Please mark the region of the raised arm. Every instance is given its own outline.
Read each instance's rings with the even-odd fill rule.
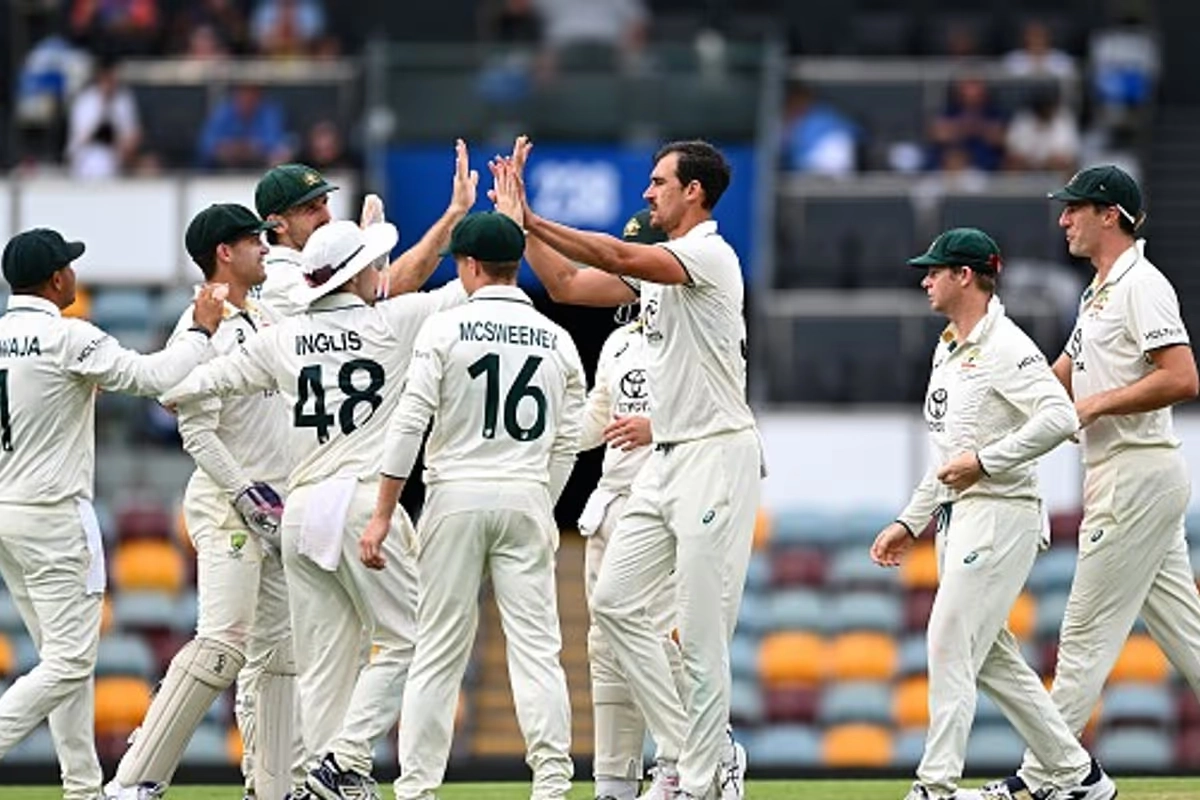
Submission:
[[[248,340],[244,349],[209,361],[195,370],[183,381],[163,394],[160,400],[164,405],[174,406],[207,397],[239,396],[278,388],[270,368],[271,360],[269,343],[276,328],[271,328]]]

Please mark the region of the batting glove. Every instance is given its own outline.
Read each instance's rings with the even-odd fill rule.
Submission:
[[[280,535],[279,530],[284,504],[283,500],[270,485],[257,481],[239,492],[232,504],[251,531],[258,536],[277,553],[280,549]]]

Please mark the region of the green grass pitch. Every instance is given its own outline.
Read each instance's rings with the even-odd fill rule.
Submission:
[[[819,781],[752,781],[747,784],[746,800],[902,800],[910,784],[904,781],[872,781],[823,780]],[[1200,779],[1175,779],[1117,778],[1121,800],[1194,800],[1200,796]],[[529,795],[528,784],[515,783],[467,784],[447,784],[439,794],[440,800],[526,800]],[[167,800],[240,800],[240,786],[202,786],[180,785],[171,789],[167,796]],[[59,800],[62,791],[56,787],[0,787],[0,795],[6,800]],[[590,783],[578,782],[570,796],[571,800],[592,800]],[[383,785],[384,798],[390,800],[392,793],[389,785]]]

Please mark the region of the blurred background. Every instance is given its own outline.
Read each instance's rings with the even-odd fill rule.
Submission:
[[[715,212],[722,231],[740,252],[749,290],[751,396],[761,420],[770,466],[740,626],[732,648],[733,718],[755,774],[807,774],[829,769],[910,771],[921,754],[926,716],[924,628],[936,585],[935,555],[927,539],[899,572],[873,568],[865,547],[903,504],[926,464],[920,409],[933,342],[941,327],[905,262],[948,225],[979,225],[998,239],[1007,260],[1000,292],[1010,311],[1053,359],[1068,333],[1091,266],[1070,260],[1046,195],[1082,165],[1115,162],[1138,177],[1147,196],[1149,255],[1176,285],[1190,329],[1200,331],[1200,274],[1191,263],[1200,161],[1199,5],[1189,0],[847,0],[450,0],[367,4],[312,0],[3,0],[0,33],[7,56],[0,65],[0,239],[39,224],[87,241],[76,312],[142,351],[159,348],[201,276],[181,247],[186,221],[211,201],[252,203],[254,183],[270,164],[302,159],[343,187],[331,197],[335,217],[356,217],[362,194],[379,191],[406,247],[440,214],[449,198],[455,136],[467,140],[487,188],[486,159],[525,132],[536,142],[527,177],[538,212],[571,225],[614,232],[639,208],[656,146],[673,138],[706,138],[722,146],[734,167],[734,182]],[[181,451],[173,419],[153,402],[106,394],[99,398],[97,504],[109,548],[110,584],[97,677],[97,733],[105,760],[118,758],[167,663],[195,624],[194,565],[178,502],[192,463]],[[1085,735],[1096,754],[1113,772],[1188,771],[1200,767],[1200,706],[1138,625]],[[1051,677],[1080,516],[1078,450],[1066,445],[1040,466],[1053,523],[1054,547],[1040,558],[1010,621],[1032,665]],[[498,624],[489,600],[459,710],[453,774],[524,774]],[[579,509],[598,475],[598,452],[583,458],[557,511],[561,525],[560,601],[578,755],[586,762],[591,746]],[[229,697],[223,697],[192,741],[183,773],[232,778],[240,747]],[[1016,764],[1023,746],[995,706],[982,696],[967,761],[976,770],[1002,773]],[[534,301],[574,333],[590,372],[613,313],[555,307],[525,274]],[[6,593],[0,590],[0,687],[30,668],[37,655]],[[42,728],[0,764],[0,776],[54,771],[49,734]],[[1192,463],[1200,466],[1200,419],[1184,410],[1176,418]],[[396,773],[394,736],[378,747],[378,778]],[[419,511],[419,481],[405,503]],[[431,283],[450,279],[447,261]]]

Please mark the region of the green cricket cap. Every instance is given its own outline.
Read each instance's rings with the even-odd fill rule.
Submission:
[[[2,270],[5,279],[15,291],[39,285],[49,278],[56,271],[67,266],[82,255],[86,246],[80,241],[66,241],[58,231],[47,228],[36,228],[22,232],[11,238],[4,248],[2,260]]]
[[[910,259],[906,262],[913,267],[924,268],[932,266],[968,266],[980,273],[991,274],[998,274],[1003,266],[999,246],[988,234],[976,228],[965,227],[949,229],[938,236],[924,254]]]
[[[1114,165],[1102,165],[1087,168],[1076,173],[1062,189],[1048,194],[1049,198],[1069,202],[1091,202],[1118,207],[1119,212],[1136,226],[1142,211],[1142,195],[1137,182],[1125,171]]]
[[[255,192],[255,206],[258,213],[264,219],[272,214],[280,214],[295,206],[301,205],[317,197],[340,188],[327,182],[320,172],[306,165],[298,163],[289,163],[273,167],[258,182]]]
[[[525,233],[512,219],[501,213],[492,211],[470,213],[457,223],[452,231],[449,243],[440,255],[469,256],[483,262],[500,263],[519,261],[524,253],[525,243]]]
[[[276,221],[263,221],[249,209],[238,204],[213,204],[196,215],[189,224],[185,233],[185,248],[193,260],[198,260],[215,250],[219,244],[233,242],[245,236],[258,233],[276,227]]]
[[[638,212],[627,221],[622,232],[622,238],[626,241],[644,244],[654,244],[668,240],[667,234],[660,229],[652,226],[650,219],[651,215],[651,209],[647,208]]]

